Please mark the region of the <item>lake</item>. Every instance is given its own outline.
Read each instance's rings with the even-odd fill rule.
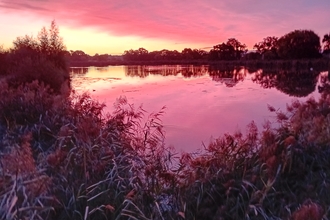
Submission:
[[[225,133],[232,133],[238,130],[244,132],[247,126],[252,120],[261,128],[265,120],[275,121],[275,114],[268,110],[267,105],[271,105],[277,109],[286,110],[286,104],[296,99],[305,100],[310,97],[320,97],[319,89],[327,79],[327,72],[304,71],[275,71],[251,70],[242,67],[224,70],[214,66],[200,66],[165,65],[161,66],[119,66],[76,68],[71,68],[72,83],[73,89],[79,92],[87,92],[94,98],[107,105],[105,111],[113,112],[113,104],[118,97],[125,96],[129,102],[137,107],[141,104],[147,112],[156,112],[165,106],[165,114],[161,116],[166,134],[166,145],[171,145],[178,151],[192,152],[201,149],[213,139],[218,137]]]

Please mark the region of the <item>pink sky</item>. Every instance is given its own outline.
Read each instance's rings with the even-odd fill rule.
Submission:
[[[126,50],[143,47],[150,51],[165,49],[176,49],[180,51],[186,47],[197,48],[211,47],[228,39],[234,37],[252,49],[253,45],[267,36],[275,36],[279,37],[295,29],[310,29],[314,31],[322,38],[325,33],[330,33],[330,0],[324,0],[279,0],[275,1],[247,0],[232,0],[228,1],[210,0],[119,0],[58,0],[54,1],[46,0],[1,0],[0,5],[0,13],[1,43],[6,47],[10,47],[12,42],[16,37],[27,34],[36,36],[42,26],[49,26],[50,22],[55,19],[60,28],[61,35],[69,50],[82,50],[92,55],[97,53],[121,54]]]

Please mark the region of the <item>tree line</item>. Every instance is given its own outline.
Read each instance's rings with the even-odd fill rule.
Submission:
[[[208,60],[212,61],[223,60],[227,61],[236,60],[266,60],[289,59],[305,59],[322,57],[322,55],[329,56],[330,52],[330,34],[325,34],[321,42],[320,37],[314,32],[310,30],[295,30],[279,38],[274,36],[265,37],[262,41],[255,43],[253,47],[254,51],[248,52],[246,44],[242,43],[237,38],[230,38],[225,42],[215,45],[209,50],[186,48],[181,51],[164,49],[157,51],[149,51],[144,48],[125,50],[121,58],[125,61],[179,61],[202,60]],[[120,60],[120,56],[114,56],[107,54],[100,54],[96,53],[93,57],[80,50],[72,51],[66,51],[65,55],[72,61],[90,61],[103,62],[111,60],[117,61]]]
[[[181,51],[164,49],[156,51],[149,51],[144,48],[126,50],[121,56],[106,54],[100,54],[90,55],[81,50],[76,50],[64,51],[64,54],[67,59],[74,62],[102,62],[115,61],[119,62],[124,61],[130,62],[147,61],[158,61],[162,62],[171,61],[214,61],[253,60],[280,60],[319,58],[323,56],[330,56],[330,34],[325,34],[322,40],[316,33],[310,30],[295,30],[281,37],[269,36],[265,37],[262,41],[254,44],[253,51],[248,51],[247,46],[235,38],[231,38],[226,41],[213,46],[210,50],[186,48]]]
[[[213,61],[220,60],[239,60],[244,59],[251,60],[266,59],[264,60],[283,59],[293,59],[318,58],[322,56],[322,54],[330,54],[330,33],[325,35],[324,36],[322,41],[323,47],[323,51],[320,38],[316,33],[310,30],[295,30],[279,38],[274,36],[270,36],[266,37],[261,41],[255,44],[253,48],[255,52],[248,52],[246,44],[242,43],[235,38],[231,38],[224,42],[216,45],[209,51],[198,49],[185,48],[181,52],[174,50],[149,51],[143,48],[126,50],[123,55],[124,60],[129,61],[142,61],[173,60],[209,60]]]
[[[39,33],[37,39],[30,36],[18,37],[13,43],[14,46],[8,51],[4,51],[0,46],[0,61],[9,54],[17,60],[25,54],[32,51],[33,57],[40,57],[41,54],[58,67],[63,69],[66,65],[66,61],[71,61],[71,63],[80,62],[85,62],[106,63],[110,61],[121,63],[121,62],[156,61],[164,62],[169,61],[223,61],[246,60],[280,60],[319,58],[323,56],[330,56],[330,32],[324,35],[322,40],[316,33],[310,30],[295,30],[279,38],[274,36],[267,36],[261,41],[254,44],[253,51],[248,51],[246,45],[235,38],[230,38],[225,42],[215,45],[209,50],[186,48],[181,51],[164,49],[157,51],[149,51],[144,48],[125,50],[121,57],[108,54],[96,54],[92,56],[81,50],[68,50],[63,46],[63,42],[58,33],[58,28],[53,20],[49,31],[44,27]],[[0,65],[1,75],[9,70],[4,65]]]
[[[105,62],[111,60],[116,61],[121,60],[121,56],[108,54],[109,53],[102,54],[96,53],[96,54],[92,56],[88,54],[81,50],[68,50],[70,51],[65,51],[65,53],[64,54],[67,59],[71,61],[90,61],[101,62]]]

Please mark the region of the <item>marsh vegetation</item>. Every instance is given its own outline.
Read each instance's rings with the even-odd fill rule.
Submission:
[[[46,38],[40,37],[38,41],[26,37],[17,39],[21,46],[1,54],[1,70],[3,74],[0,85],[0,219],[7,219],[325,219],[329,218],[330,196],[330,166],[329,162],[330,150],[330,104],[329,85],[326,80],[322,88],[322,95],[318,100],[310,99],[305,102],[295,101],[287,104],[287,109],[280,111],[269,105],[269,111],[274,113],[277,124],[274,128],[270,122],[265,123],[263,129],[258,129],[253,121],[248,125],[246,134],[239,133],[227,134],[217,138],[198,154],[179,154],[164,145],[164,134],[161,119],[164,110],[149,114],[120,97],[115,103],[114,112],[109,114],[104,111],[104,105],[94,100],[87,94],[69,93],[69,74],[60,54],[64,49],[49,51],[55,44],[47,44],[46,50],[40,50]],[[43,29],[40,35],[52,40],[56,29],[55,23],[49,30]],[[263,81],[267,80],[274,81],[272,77],[260,76],[257,80]],[[26,71],[28,77],[21,77]],[[59,38],[54,42],[62,42]]]

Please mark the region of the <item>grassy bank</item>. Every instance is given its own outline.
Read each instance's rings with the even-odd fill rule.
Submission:
[[[87,95],[59,94],[43,83],[36,81],[13,87],[5,81],[1,81],[0,100],[0,151],[0,219],[291,219],[327,219],[330,205],[330,150],[329,146],[330,140],[329,130],[330,96],[325,92],[319,100],[310,100],[304,103],[296,101],[289,104],[286,111],[280,112],[269,106],[280,126],[272,128],[271,123],[266,123],[263,130],[259,131],[253,121],[248,127],[247,135],[238,134],[227,134],[215,140],[200,154],[178,154],[164,146],[164,136],[160,119],[162,111],[150,115],[146,121],[142,120],[145,110],[130,105],[123,97],[115,102],[116,112],[107,115],[103,111],[104,105],[93,100]]]

